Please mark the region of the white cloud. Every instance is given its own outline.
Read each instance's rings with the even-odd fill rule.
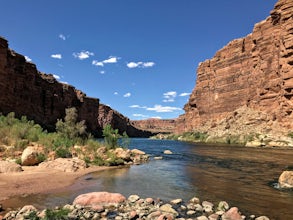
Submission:
[[[118,57],[110,56],[109,58],[103,61],[103,63],[117,63],[119,58]]]
[[[140,117],[145,118],[149,118],[149,116],[148,115],[138,114],[133,114],[134,117]]]
[[[94,60],[92,61],[92,65],[99,66],[104,66],[104,64],[108,64],[117,63],[120,58],[119,57],[111,56],[107,59],[102,61]]]
[[[59,34],[59,36],[58,37],[63,40],[66,40],[66,38],[63,34]]]
[[[130,62],[126,64],[128,68],[147,68],[152,67],[156,64],[153,62]]]
[[[178,96],[183,97],[188,96],[192,93],[182,93]]]
[[[94,55],[94,53],[87,51],[80,51],[82,52],[77,53],[79,52],[73,53],[73,55],[74,57],[80,59],[78,60],[83,60],[89,58],[89,57]]]
[[[52,53],[51,58],[58,59],[62,59],[62,55],[60,54],[53,54]]]
[[[93,60],[92,63],[92,65],[99,66],[104,66],[104,63],[102,62],[96,61],[98,60]]]
[[[114,95],[118,95],[119,93],[118,92],[114,92]]]
[[[163,102],[174,102],[177,95],[177,92],[175,91],[170,91],[163,94],[164,99]]]
[[[127,62],[127,67],[130,68],[135,68],[139,66],[141,62],[136,63],[134,62],[129,62],[128,64]]]
[[[156,64],[153,62],[145,62],[144,64],[143,62],[143,67],[147,68],[148,67],[152,67]]]
[[[122,96],[127,98],[131,96],[131,93],[127,92],[129,93],[127,93]]]
[[[106,72],[102,70],[101,72],[100,70],[100,74],[105,74]]]
[[[150,118],[154,119],[162,119],[162,117],[158,116],[154,116]]]
[[[25,56],[25,58],[27,62],[31,62],[33,60],[27,56]]]
[[[53,77],[58,80],[62,79],[61,78],[60,76],[53,74]]]
[[[146,109],[149,111],[153,111],[161,113],[172,112],[182,110],[181,108],[167,106],[155,105],[155,106],[151,108],[149,107]]]
[[[128,107],[133,108],[139,108],[146,109],[148,107],[144,106],[136,105],[132,105]]]

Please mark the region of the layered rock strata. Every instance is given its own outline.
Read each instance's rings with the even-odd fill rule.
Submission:
[[[135,128],[130,124],[129,119],[108,107],[99,103],[99,99],[87,97],[82,91],[76,89],[71,85],[60,83],[54,78],[52,74],[45,74],[38,71],[35,64],[26,61],[25,57],[9,49],[7,40],[0,37],[0,113],[5,114],[11,112],[15,112],[16,116],[20,117],[24,115],[45,127],[47,130],[54,130],[57,119],[65,118],[65,108],[74,107],[78,110],[78,120],[85,120],[88,130],[96,135],[101,135],[102,128],[105,124],[110,123],[121,132],[125,131],[130,132],[132,136],[137,136],[150,134]]]
[[[208,130],[216,127],[229,117],[237,120],[236,115],[246,109],[244,112],[258,112],[262,118],[247,119],[253,125],[265,125],[259,127],[259,130],[270,128],[263,132],[269,132],[276,127],[280,131],[286,132],[293,129],[293,16],[293,0],[279,0],[276,4],[269,17],[265,20],[255,25],[252,33],[243,38],[234,40],[217,52],[214,57],[199,64],[197,71],[197,75],[196,86],[193,91],[188,102],[184,108],[185,114],[178,119],[177,132],[197,130],[201,128],[209,123],[211,125],[205,129]],[[228,125],[223,129],[229,132],[233,132]]]
[[[154,133],[172,133],[175,131],[176,125],[176,120],[174,119],[149,119],[145,120],[136,120],[131,122],[138,128],[144,130],[152,131]]]

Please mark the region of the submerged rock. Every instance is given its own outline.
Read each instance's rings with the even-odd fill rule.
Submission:
[[[166,154],[170,154],[168,155],[173,154],[173,152],[169,150],[166,150],[162,153]]]

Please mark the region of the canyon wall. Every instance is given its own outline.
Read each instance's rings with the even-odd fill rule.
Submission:
[[[176,126],[176,119],[158,119],[150,118],[152,119],[140,120],[131,121],[135,126],[136,127],[143,130],[147,130],[152,132],[155,133],[174,133]]]
[[[17,117],[24,115],[28,117],[28,119],[33,120],[49,130],[54,130],[57,119],[65,118],[65,108],[74,107],[78,110],[78,120],[85,120],[88,130],[95,135],[101,135],[103,126],[107,123],[111,123],[115,129],[118,128],[121,132],[128,131],[134,136],[146,135],[147,133],[134,128],[130,123],[128,118],[115,111],[110,108],[99,103],[99,99],[87,97],[84,93],[76,89],[72,86],[58,82],[51,74],[45,74],[38,71],[35,64],[26,61],[25,57],[9,49],[7,40],[0,37],[0,113],[5,114],[14,111]]]
[[[197,75],[196,85],[192,93],[188,102],[184,108],[185,114],[178,119],[177,132],[199,130],[203,128],[207,130],[211,130],[225,120],[225,125],[222,129],[229,131],[238,118],[242,118],[243,122],[252,125],[251,129],[260,125],[268,132],[274,128],[286,131],[293,129],[293,20],[293,0],[279,0],[267,19],[255,25],[252,33],[243,38],[234,40],[217,52],[212,59],[207,60],[199,64],[196,75]],[[232,117],[230,125],[227,120]]]
[[[103,128],[105,125],[110,124],[113,128],[118,129],[120,134],[124,132],[126,132],[129,137],[148,137],[154,134],[150,131],[146,131],[146,129],[141,128],[137,127],[134,123],[120,113],[112,109],[108,106],[101,104],[100,103],[99,109],[99,113],[98,122],[100,127]]]

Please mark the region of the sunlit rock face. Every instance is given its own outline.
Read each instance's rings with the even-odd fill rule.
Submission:
[[[254,120],[255,125],[266,124],[273,125],[278,124],[286,131],[293,129],[293,23],[293,0],[279,0],[271,12],[269,17],[255,25],[252,33],[243,38],[233,40],[217,52],[212,59],[207,60],[199,64],[196,75],[197,75],[196,84],[188,102],[184,108],[185,114],[178,119],[177,132],[196,130],[207,123],[214,127],[228,117],[235,117],[234,112],[238,115],[237,109],[247,108],[247,111],[257,111],[265,115],[265,120]]]
[[[158,119],[152,118],[150,119],[142,120],[138,120],[132,121],[135,126],[135,127],[145,130],[151,131],[155,133],[173,133],[176,127],[176,119]]]

